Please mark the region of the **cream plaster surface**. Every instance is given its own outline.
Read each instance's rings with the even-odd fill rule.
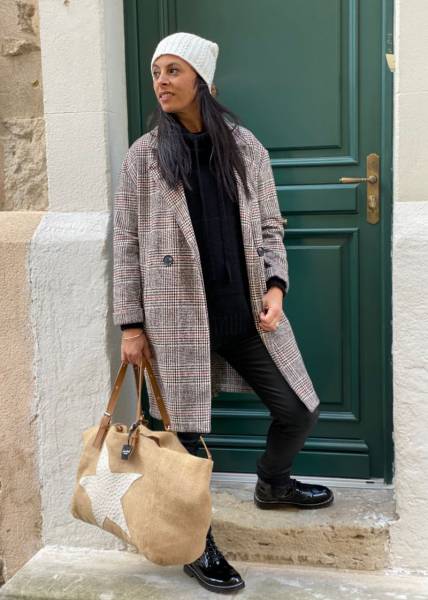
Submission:
[[[394,481],[396,508],[399,518],[391,527],[391,560],[395,566],[425,570],[428,575],[428,438],[427,434],[428,414],[427,392],[428,388],[428,268],[428,202],[395,202],[394,211],[395,229],[393,247],[393,319],[394,323],[393,346],[394,429],[395,465]]]
[[[82,431],[100,420],[120,362],[120,331],[111,321],[111,284],[111,217],[112,199],[120,167],[128,146],[124,49],[123,3],[109,0],[83,0],[67,2],[40,0],[39,4],[49,191],[49,213],[34,238],[31,253],[33,301],[32,318],[37,340],[35,371],[38,384],[37,404],[44,417],[39,428],[40,477],[42,481],[43,542],[47,543],[65,541],[70,544],[118,547],[121,543],[107,534],[73,519],[69,507],[80,450]],[[132,373],[128,373],[115,420],[131,421],[135,409],[125,399],[134,397]]]
[[[118,179],[120,169],[128,144],[126,76],[123,9],[122,2],[110,2],[103,2],[104,32],[104,41],[106,72],[106,96],[109,140],[109,162],[111,171],[112,193],[114,193]],[[108,201],[112,200],[111,194]]]
[[[4,212],[0,213],[0,328],[0,488],[0,558],[3,557],[4,579],[9,578],[41,548],[41,511],[40,486],[37,461],[37,426],[39,415],[32,410],[32,399],[34,391],[34,380],[32,367],[34,341],[29,321],[31,294],[28,272],[28,256],[31,239],[44,214],[43,212]]]
[[[399,518],[391,527],[391,561],[394,566],[428,572],[428,438],[427,434],[428,414],[427,392],[428,388],[428,259],[428,196],[426,180],[428,176],[428,66],[426,59],[428,52],[428,3],[424,0],[398,0],[395,4],[395,51],[397,67],[394,78],[394,187],[392,269],[393,309],[393,409],[395,469],[394,478],[396,509]]]
[[[72,545],[88,545],[96,547],[124,547],[121,543],[107,533],[76,520],[71,515],[70,506],[81,449],[81,432],[99,422],[110,394],[110,363],[114,338],[111,334],[111,318],[109,289],[106,283],[111,267],[109,253],[109,213],[88,212],[84,213],[47,213],[32,239],[29,259],[32,301],[32,321],[33,335],[36,342],[34,365],[36,388],[32,413],[38,414],[37,429],[43,524],[42,537],[43,543],[58,543],[65,540]]]
[[[112,205],[112,195],[121,163],[128,146],[124,53],[123,4],[109,0],[80,0],[76,2],[53,2],[49,0],[39,0],[41,31],[42,61],[44,84],[44,111],[45,115],[49,189],[49,208],[53,211],[107,211]]]
[[[395,0],[394,46],[397,66],[394,76],[394,198],[396,202],[411,201],[428,201],[426,180],[428,168],[428,63],[426,59],[428,51],[428,3],[424,0]],[[399,223],[393,225],[399,227]]]

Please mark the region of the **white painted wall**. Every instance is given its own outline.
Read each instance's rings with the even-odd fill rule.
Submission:
[[[125,71],[123,7],[121,0],[84,0],[65,2],[39,0],[40,29],[46,135],[49,211],[41,221],[32,241],[29,262],[32,293],[32,325],[36,343],[34,369],[37,390],[32,410],[38,424],[38,459],[41,488],[44,544],[52,543],[120,548],[124,545],[111,535],[74,519],[69,510],[79,457],[82,431],[99,422],[108,400],[112,384],[120,363],[120,330],[113,325],[111,316],[112,230],[111,207],[119,170],[128,145]],[[114,421],[130,422],[135,412],[134,405],[126,406],[126,399],[135,399],[133,375],[129,367],[127,381]]]
[[[109,394],[110,350],[107,346],[106,321],[109,308],[106,296],[107,244],[108,213],[92,211],[87,213],[48,213],[42,220],[31,242],[29,258],[29,274],[32,297],[31,311],[33,336],[37,343],[34,362],[36,390],[32,413],[37,420],[39,474],[41,482],[41,497],[43,524],[43,542],[106,547],[122,547],[106,533],[75,520],[69,512],[81,445],[81,432],[99,421]]]
[[[393,526],[391,534],[391,558],[394,566],[428,571],[428,310],[428,190],[427,186],[428,168],[428,51],[428,3],[424,0],[395,0],[395,51],[397,66],[394,77],[394,200],[393,225],[393,370],[395,470],[394,483],[398,520]]]

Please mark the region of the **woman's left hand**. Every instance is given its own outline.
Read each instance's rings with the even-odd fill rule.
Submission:
[[[264,310],[260,313],[260,326],[263,331],[275,331],[283,314],[283,291],[278,287],[272,286],[263,296],[263,306]]]

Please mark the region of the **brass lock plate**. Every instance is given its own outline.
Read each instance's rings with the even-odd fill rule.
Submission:
[[[366,165],[367,171],[367,178],[369,179],[372,175],[376,176],[376,181],[372,184],[368,179],[367,184],[367,203],[366,201],[367,222],[373,224],[378,223],[380,218],[380,170],[379,166],[380,158],[376,153],[372,153],[367,156],[367,161]]]

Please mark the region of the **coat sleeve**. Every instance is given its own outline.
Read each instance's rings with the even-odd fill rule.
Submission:
[[[272,277],[278,277],[284,281],[286,287],[285,292],[288,293],[289,289],[288,263],[286,249],[283,241],[284,233],[284,227],[280,210],[272,168],[268,151],[263,146],[261,162],[259,170],[257,183],[258,189],[258,197],[263,239],[265,275],[267,281]]]
[[[113,321],[116,326],[127,323],[144,322],[144,313],[142,303],[142,291],[139,258],[138,217],[136,185],[136,171],[135,156],[132,145],[126,153],[120,172],[118,186],[114,197],[113,220]]]

